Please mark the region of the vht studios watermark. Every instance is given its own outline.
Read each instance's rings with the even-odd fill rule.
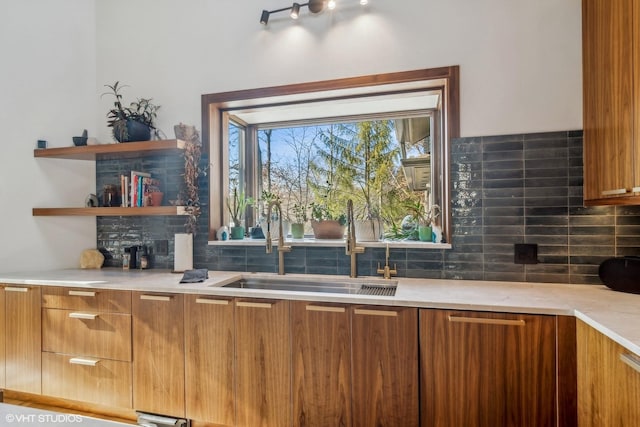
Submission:
[[[43,425],[56,424],[65,424],[82,423],[84,419],[80,416],[71,414],[5,414],[5,421],[8,423],[13,423],[17,424],[22,423],[43,423]]]

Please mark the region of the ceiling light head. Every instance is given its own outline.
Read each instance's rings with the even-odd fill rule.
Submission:
[[[260,22],[261,24],[266,25],[267,25],[269,18],[270,14],[269,11],[265,10],[263,10],[261,15]]]
[[[290,15],[292,19],[298,19],[299,15],[300,8],[300,4],[298,3],[293,3]]]
[[[335,9],[336,5],[336,1],[334,0],[329,0],[327,4],[328,9],[332,10]]]
[[[319,13],[323,11],[325,6],[325,0],[309,0],[308,4],[308,8],[311,13]]]
[[[366,5],[368,4],[368,0],[360,0],[360,4],[362,5]]]

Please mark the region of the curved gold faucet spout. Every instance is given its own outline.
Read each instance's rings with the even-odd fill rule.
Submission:
[[[345,254],[351,257],[350,277],[354,278],[357,277],[357,253],[364,253],[365,249],[364,247],[358,247],[357,245],[355,229],[353,201],[350,198],[347,202],[347,236],[345,242]]]
[[[284,242],[283,221],[283,216],[280,202],[276,200],[269,203],[267,209],[267,224],[266,245],[266,253],[272,253],[271,223],[271,217],[272,209],[274,206],[278,209],[279,219],[278,248],[279,267],[278,272],[279,275],[284,275],[284,252],[290,252],[292,248],[291,246],[286,246]]]

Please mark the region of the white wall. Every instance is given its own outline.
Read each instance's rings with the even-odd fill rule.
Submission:
[[[138,96],[152,97],[162,106],[159,125],[172,138],[172,126],[180,121],[200,126],[200,95],[207,93],[458,64],[461,68],[461,136],[474,136],[581,128],[581,0],[372,0],[364,13],[356,0],[337,1],[342,9],[312,17],[304,7],[299,22],[293,23],[285,14],[273,15],[267,29],[258,23],[262,8],[273,9],[290,5],[290,0],[97,0],[97,81],[99,85],[121,80],[130,85],[126,94],[128,100]],[[110,102],[103,100],[97,109],[106,112]],[[103,126],[103,136],[109,131]]]
[[[96,133],[95,85],[95,3],[91,0],[3,0],[0,21],[0,127],[3,133],[0,145],[0,271],[37,270],[52,268],[77,267],[81,250],[96,245],[95,218],[32,217],[31,208],[38,206],[83,206],[85,197],[95,189],[95,168],[91,162],[35,159],[32,154],[38,139],[46,139],[51,147],[72,145],[71,136],[80,134],[84,128]]]

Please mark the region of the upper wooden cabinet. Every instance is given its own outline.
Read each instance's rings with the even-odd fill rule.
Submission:
[[[584,144],[584,199],[586,205],[623,204],[640,204],[640,0],[583,0],[583,110]]]
[[[640,425],[640,359],[624,348],[583,322],[578,320],[577,329],[578,398],[578,420],[580,426],[589,427],[611,426],[626,427],[634,427]]]
[[[420,310],[421,402],[421,425],[425,427],[452,426],[483,427],[506,426],[539,427],[556,425],[556,362],[555,316],[548,316],[437,310]]]

